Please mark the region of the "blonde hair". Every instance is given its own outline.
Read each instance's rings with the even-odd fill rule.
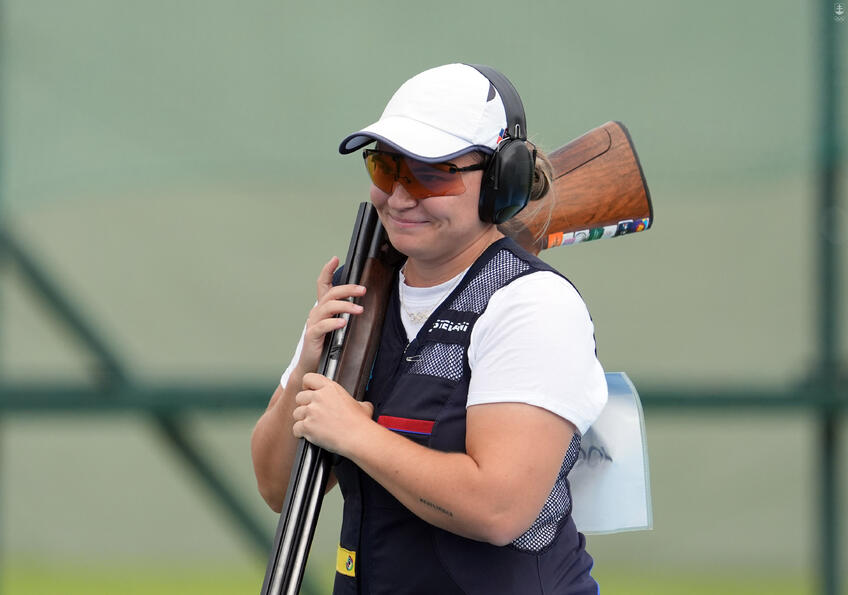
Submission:
[[[545,222],[541,227],[540,231],[533,236],[532,242],[537,242],[546,235],[556,205],[557,197],[554,191],[553,165],[545,152],[537,148],[534,169],[534,174],[528,203],[518,216],[497,225],[500,232],[526,246],[528,245],[528,229],[517,219],[520,217],[525,220],[535,220],[540,216],[544,218]]]
[[[546,153],[537,147],[535,147],[536,155],[534,170],[534,175],[529,201],[537,201],[546,196],[553,187],[553,167],[551,162]]]

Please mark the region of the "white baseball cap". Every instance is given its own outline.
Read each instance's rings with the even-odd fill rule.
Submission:
[[[346,137],[340,144],[339,151],[343,154],[351,153],[375,141],[379,141],[404,154],[424,162],[440,162],[477,150],[487,153],[493,153],[507,125],[504,103],[489,79],[473,67],[465,64],[450,64],[427,70],[409,79],[395,92],[378,121]]]

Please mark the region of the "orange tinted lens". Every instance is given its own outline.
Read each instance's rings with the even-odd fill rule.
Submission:
[[[466,190],[460,174],[455,171],[451,171],[451,166],[443,163],[431,164],[410,159],[400,155],[373,151],[366,151],[365,156],[366,167],[370,177],[375,186],[385,193],[391,193],[396,181],[400,183],[411,197],[421,199],[433,196],[447,196],[460,194]]]
[[[417,198],[425,198],[431,196],[449,196],[463,193],[465,189],[461,174],[451,170],[450,166],[443,164],[431,164],[404,158],[401,171],[406,173],[410,181],[405,187],[411,195]]]
[[[391,193],[394,183],[397,178],[397,173],[398,165],[396,160],[390,155],[384,153],[366,152],[365,157],[366,168],[372,181],[376,187],[386,193]]]

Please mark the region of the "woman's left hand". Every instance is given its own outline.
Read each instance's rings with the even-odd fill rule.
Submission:
[[[296,407],[293,413],[294,423],[293,432],[296,437],[302,437],[325,449],[346,457],[350,446],[355,443],[358,430],[370,423],[373,412],[373,405],[368,401],[358,402],[339,384],[320,374],[308,373],[303,376],[303,390],[296,395]]]

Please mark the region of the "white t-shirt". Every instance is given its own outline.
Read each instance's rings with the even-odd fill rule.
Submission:
[[[472,331],[468,353],[469,364],[472,372],[466,406],[505,402],[521,402],[544,408],[568,420],[583,434],[602,411],[607,399],[607,386],[603,369],[595,354],[594,328],[583,300],[571,284],[552,272],[540,271],[518,278],[493,294],[485,311],[478,319]],[[438,286],[422,288],[403,285],[401,315],[409,340],[415,337],[422,324],[413,325],[405,311],[415,312],[447,296],[465,272]],[[285,386],[291,371],[299,357],[303,339],[302,335],[293,359],[281,378],[281,385]],[[399,283],[405,283],[401,273]]]

